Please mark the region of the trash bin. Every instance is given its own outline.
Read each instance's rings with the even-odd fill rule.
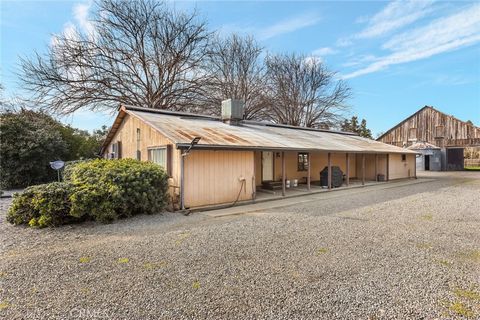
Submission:
[[[385,181],[385,175],[383,174],[377,174],[377,181]]]

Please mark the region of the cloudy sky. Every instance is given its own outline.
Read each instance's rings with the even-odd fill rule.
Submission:
[[[280,2],[266,1],[256,2],[234,1],[205,1],[199,2],[181,1],[169,3],[178,10],[197,10],[201,16],[207,20],[211,29],[226,34],[233,32],[251,34],[257,37],[268,52],[299,52],[324,61],[330,69],[337,71],[340,77],[345,78],[353,89],[354,95],[350,102],[353,108],[352,112],[367,120],[374,133],[385,131],[406,117],[425,105],[431,105],[442,111],[464,120],[471,120],[480,127],[480,2],[413,1],[373,2],[357,1],[314,1],[304,2],[284,1]],[[75,28],[87,32],[91,26],[88,20],[91,9],[90,1],[9,1],[1,0],[1,81],[6,89],[6,96],[20,93],[15,72],[18,68],[18,56],[31,56],[34,50],[41,52],[52,42],[52,35]],[[80,112],[62,120],[77,127],[92,129],[112,122],[112,116]]]

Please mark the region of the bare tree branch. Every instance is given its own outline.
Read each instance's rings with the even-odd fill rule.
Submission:
[[[163,3],[152,0],[139,1],[117,0],[102,0],[95,3],[96,13],[92,22],[95,30],[93,34],[83,34],[76,32],[58,35],[45,56],[36,55],[33,59],[21,59],[23,85],[33,93],[32,98],[46,106],[55,113],[68,114],[83,108],[94,110],[115,110],[119,104],[138,105],[151,108],[182,110],[188,110],[196,98],[203,95],[204,73],[198,71],[207,53],[210,34],[207,30],[205,22],[199,20],[196,14],[178,13],[167,8]]]
[[[206,58],[205,71],[208,76],[208,80],[205,84],[205,95],[203,103],[211,108],[212,113],[218,113],[221,101],[227,98],[242,99],[245,103],[245,112],[244,117],[247,119],[260,119],[263,111],[262,95],[264,90],[265,78],[265,69],[260,58],[263,48],[250,36],[242,37],[236,34],[233,34],[228,37],[224,38],[217,37],[211,44]]]
[[[271,55],[266,58],[267,76],[267,90],[264,96],[266,107],[265,115],[269,115],[271,121],[279,123],[300,126],[329,128],[338,126],[343,118],[343,113],[348,110],[347,100],[350,96],[351,90],[344,81],[335,79],[335,73],[327,70],[323,63],[316,59],[308,59],[304,56],[292,54],[293,55]]]

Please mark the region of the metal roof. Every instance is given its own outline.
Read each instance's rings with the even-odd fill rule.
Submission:
[[[155,111],[143,108],[133,107],[123,107],[120,112],[124,112],[140,119],[151,126],[166,137],[179,148],[188,147],[194,137],[202,137],[196,148],[249,149],[262,150],[285,150],[346,152],[355,153],[416,153],[409,150],[361,137],[355,134],[300,127],[277,125],[271,123],[247,121],[242,121],[240,125],[233,125],[225,123],[215,117],[201,116],[172,112]],[[113,137],[114,131],[108,136]]]
[[[409,147],[406,149],[413,150],[440,150],[441,148],[429,143],[425,142],[418,142],[414,144],[413,144]]]

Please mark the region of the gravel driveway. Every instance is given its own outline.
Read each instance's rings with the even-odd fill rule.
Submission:
[[[480,172],[430,174],[434,181],[398,186],[393,184],[332,193],[326,198],[289,206],[214,219],[199,212],[188,217],[177,214],[141,216],[107,225],[91,223],[75,226],[38,230],[11,226],[4,221],[9,199],[0,199],[0,318],[11,319],[227,319],[445,319],[480,318]]]

